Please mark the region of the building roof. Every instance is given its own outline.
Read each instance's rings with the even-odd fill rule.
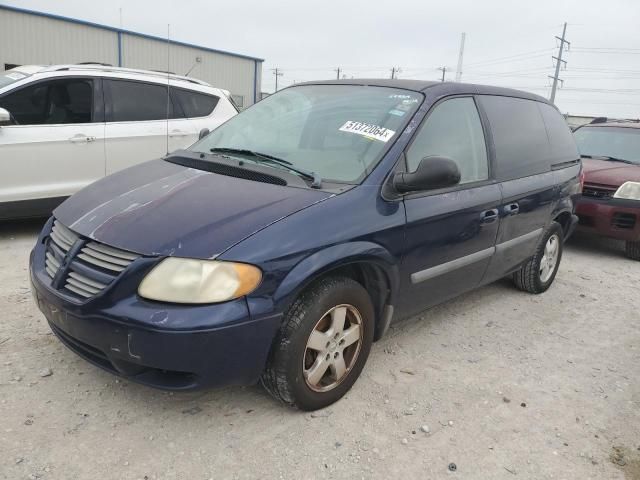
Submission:
[[[548,100],[538,95],[524,91],[500,87],[484,85],[453,82],[447,82],[416,80],[401,79],[346,79],[342,80],[335,80],[313,81],[301,83],[295,85],[314,84],[333,84],[378,86],[383,87],[397,88],[419,92],[424,92],[430,89],[437,89],[439,94],[486,94],[515,97],[538,101],[550,104]]]
[[[598,127],[618,127],[627,128],[640,129],[640,122],[632,120],[609,120],[609,121],[598,123],[589,123],[581,126]]]
[[[148,39],[161,41],[166,43],[168,39],[164,38],[123,29],[64,16],[4,5],[0,5],[0,9],[38,16],[72,23],[101,29]],[[173,40],[169,40],[169,43],[173,45],[195,48],[200,50],[242,58],[259,62],[263,62],[265,59],[202,46]]]

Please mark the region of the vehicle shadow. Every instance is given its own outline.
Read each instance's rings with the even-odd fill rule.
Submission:
[[[22,238],[30,238],[37,235],[47,221],[46,216],[41,218],[33,218],[18,220],[8,220],[0,221],[0,240]]]
[[[623,241],[581,232],[575,232],[568,240],[566,244],[566,249],[576,251],[587,254],[595,254],[601,256],[606,256],[618,258],[625,256],[624,250],[625,248]]]

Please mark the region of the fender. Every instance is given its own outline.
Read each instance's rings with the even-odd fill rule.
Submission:
[[[355,241],[331,246],[314,253],[298,263],[287,275],[280,284],[274,295],[274,303],[281,306],[288,304],[305,288],[314,280],[323,274],[333,269],[355,263],[365,263],[374,264],[382,269],[386,277],[389,291],[388,301],[383,305],[384,313],[383,324],[378,326],[386,329],[388,325],[398,291],[399,279],[399,259],[395,258],[390,252],[381,245],[365,241]]]

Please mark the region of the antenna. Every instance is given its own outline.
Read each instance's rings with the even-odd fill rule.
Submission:
[[[196,56],[195,59],[195,61],[191,68],[186,72],[184,76],[186,77],[190,76],[189,75],[198,64],[202,62],[202,57],[198,56]]]
[[[169,127],[170,105],[170,87],[169,85],[170,79],[170,25],[169,23],[167,26],[167,93],[166,116],[166,150],[167,156],[169,153]]]

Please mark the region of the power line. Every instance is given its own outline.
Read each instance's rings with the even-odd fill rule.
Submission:
[[[566,61],[562,61],[562,55],[565,49],[565,43],[568,47],[571,43],[566,40],[566,30],[567,24],[565,21],[563,28],[562,37],[556,37],[560,42],[558,53],[557,57],[554,56],[551,58],[556,60],[555,73],[553,77],[550,76],[553,80],[552,90],[550,96],[550,102],[554,104],[558,81],[563,81],[559,79],[559,74],[561,66],[564,62],[566,68]]]
[[[440,70],[442,73],[441,82],[444,82],[445,80],[445,76],[447,69],[446,65],[441,67],[438,67],[437,70]]]
[[[282,76],[283,76],[283,74],[280,70],[279,68],[273,68],[272,71],[275,77],[275,92],[279,91],[278,90],[278,78]]]
[[[508,56],[493,58],[495,59],[489,59],[482,61],[474,62],[467,64],[467,67],[470,67],[482,65],[508,62],[512,60],[516,60],[518,61],[530,58],[534,58],[538,57],[545,56],[554,49],[548,48],[546,49],[524,52]]]
[[[461,35],[461,40],[459,54],[455,80],[456,82],[460,82],[461,81],[462,73],[463,57],[464,53],[464,47],[465,43],[466,33],[463,32]]]

